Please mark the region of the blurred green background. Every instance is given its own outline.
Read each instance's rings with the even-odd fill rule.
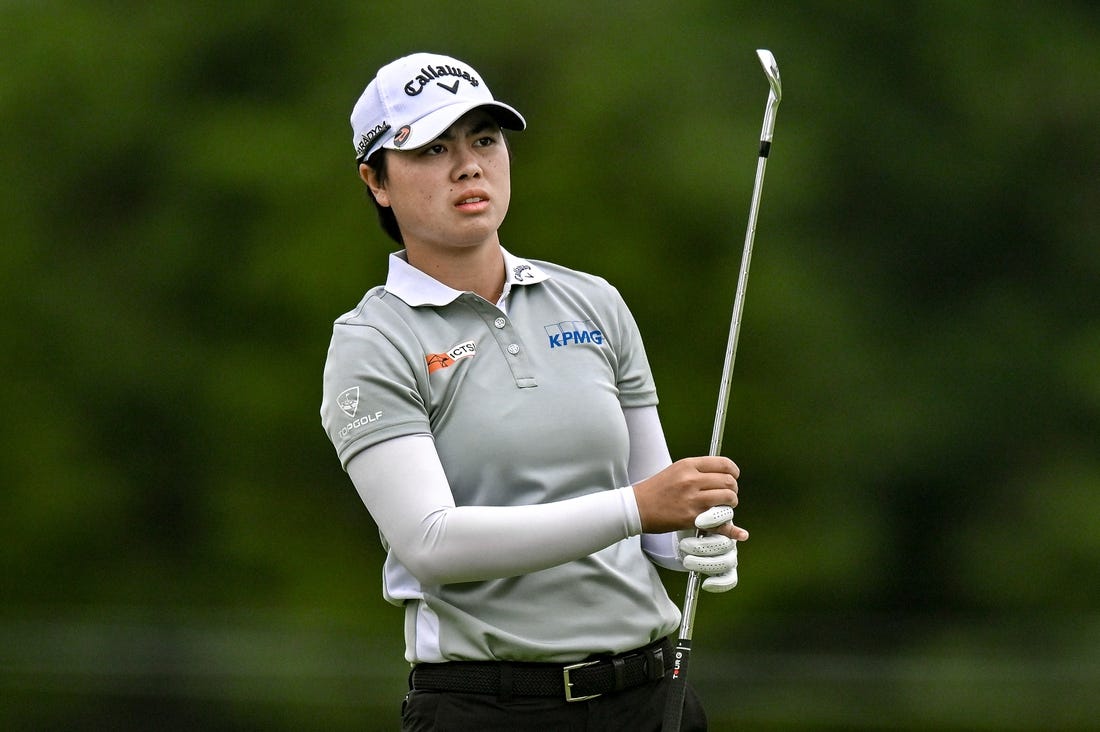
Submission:
[[[694,677],[717,729],[1078,730],[1100,719],[1100,69],[1100,6],[1091,2],[498,2],[148,3],[15,1],[0,3],[0,223],[0,299],[4,330],[0,370],[0,727],[7,729],[394,730],[404,683],[400,611],[382,602],[377,531],[339,465],[318,420],[321,372],[333,319],[384,277],[387,244],[355,174],[348,113],[377,66],[413,50],[441,50],[470,62],[530,123],[513,138],[513,207],[501,238],[512,252],[603,274],[620,288],[642,326],[662,400],[661,411],[674,457],[707,451],[768,86],[752,51],[773,50],[785,82],[756,241],[724,450],[743,466],[741,522],[754,536],[741,550],[741,586],[726,596],[704,596],[697,618]],[[674,599],[682,598],[683,576],[667,576]]]

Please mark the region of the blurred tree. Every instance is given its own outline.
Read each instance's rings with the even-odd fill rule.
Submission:
[[[785,88],[761,215],[725,446],[746,471],[741,519],[755,534],[742,553],[742,585],[734,595],[704,601],[696,632],[715,659],[739,659],[745,686],[733,718],[776,729],[909,725],[915,728],[1084,728],[1097,707],[1085,690],[1100,677],[1096,637],[1099,492],[1100,362],[1100,205],[1100,12],[1093,3],[614,3],[483,2],[475,11],[433,1],[395,11],[340,1],[295,11],[275,2],[203,7],[159,1],[136,7],[107,2],[3,3],[0,38],[7,62],[0,90],[0,222],[0,298],[7,346],[0,352],[0,528],[10,549],[0,557],[0,723],[5,727],[142,724],[155,714],[163,727],[296,729],[324,717],[332,729],[391,713],[402,688],[399,613],[379,598],[380,545],[318,422],[320,375],[331,321],[383,277],[388,244],[377,230],[352,164],[347,113],[374,68],[410,50],[439,49],[470,60],[527,116],[531,128],[514,138],[514,200],[503,238],[512,251],[601,273],[621,288],[645,332],[674,455],[706,450],[766,91],[751,50],[768,45],[778,56]],[[1026,651],[1051,673],[965,700],[924,692],[953,677],[938,664],[948,648],[963,648],[969,663]],[[835,656],[781,656],[862,651],[931,671],[844,675]],[[721,699],[720,670],[699,682]],[[867,707],[834,705],[861,689]],[[990,634],[970,634],[976,617]]]

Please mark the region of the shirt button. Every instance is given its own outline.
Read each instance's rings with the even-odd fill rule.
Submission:
[[[507,347],[507,351],[512,355],[517,355],[520,351],[519,345],[513,343]]]
[[[499,329],[503,329],[506,325],[506,320],[502,317],[497,317],[494,322],[494,326]]]

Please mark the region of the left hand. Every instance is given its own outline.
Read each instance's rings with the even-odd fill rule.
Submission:
[[[725,529],[720,533],[710,533],[697,537],[694,532],[680,532],[678,546],[685,569],[707,575],[702,584],[702,590],[714,593],[725,592],[735,587],[738,581],[737,566],[738,562],[737,543],[727,533],[748,538],[747,532],[731,524],[732,509],[728,507],[716,507],[698,516],[695,523],[698,529],[712,532],[717,529]]]

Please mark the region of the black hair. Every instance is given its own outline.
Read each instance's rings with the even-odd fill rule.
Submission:
[[[391,207],[381,205],[368,186],[368,193],[376,209],[380,226],[385,233],[398,244],[404,246],[404,241],[396,217]],[[368,158],[358,160],[356,165],[365,164],[373,171],[379,184],[384,185],[387,179],[387,149],[381,148]]]

